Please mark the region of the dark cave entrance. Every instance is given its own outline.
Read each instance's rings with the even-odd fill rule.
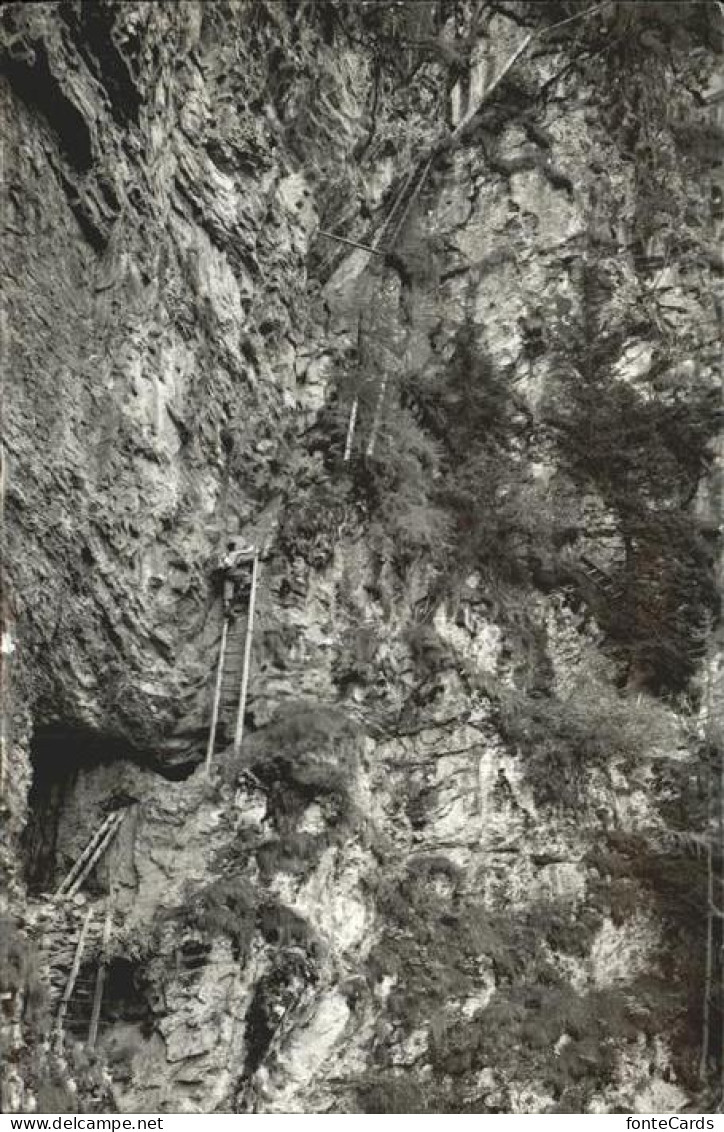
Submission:
[[[28,798],[28,818],[22,841],[26,883],[31,894],[36,895],[53,890],[61,878],[58,857],[58,838],[62,819],[84,775],[98,768],[129,759],[129,750],[117,740],[91,730],[58,725],[48,725],[36,729],[31,747],[32,782]],[[119,788],[108,790],[99,807],[82,815],[84,840],[88,840],[101,820],[111,811],[130,806],[139,800]]]
[[[37,726],[31,744],[32,782],[28,797],[28,818],[22,841],[26,883],[32,895],[52,892],[72,863],[68,856],[68,832],[72,834],[72,852],[79,854],[107,816],[114,811],[130,807],[142,801],[143,787],[137,770],[160,776],[170,782],[184,782],[198,768],[199,760],[171,763],[161,761],[154,751],[141,749],[118,737],[86,727],[54,723]],[[90,878],[88,887],[98,882]]]
[[[142,964],[125,957],[115,957],[110,961],[106,970],[100,1017],[102,1023],[113,1024],[120,1022],[138,1024],[145,1037],[153,1031],[155,1014],[151,1002],[151,988]]]
[[[115,956],[109,960],[104,971],[99,1014],[99,1035],[103,1035],[107,1027],[122,1023],[138,1026],[142,1037],[149,1037],[154,1030],[155,1014],[152,1003],[152,989],[142,963],[123,956]],[[100,955],[82,964],[77,977],[66,1015],[65,1026],[66,1032],[84,1044],[88,1039],[98,978]]]

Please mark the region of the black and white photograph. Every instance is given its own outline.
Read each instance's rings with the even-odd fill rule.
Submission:
[[[0,1113],[0,1128],[196,1132],[204,1122],[267,1116],[477,1115],[494,1132],[537,1120],[539,1132],[599,1121],[599,1130],[724,1128],[724,629],[721,618],[724,499],[724,0],[1,0],[0,5]]]

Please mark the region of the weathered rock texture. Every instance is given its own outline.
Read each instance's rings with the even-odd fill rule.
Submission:
[[[717,5],[612,5],[537,38],[456,142],[444,144],[528,32],[582,12],[584,5],[381,4],[225,0],[125,3],[6,4],[2,10],[5,306],[3,433],[6,459],[3,598],[8,755],[4,862],[8,891],[6,1104],[28,1110],[321,1112],[666,1111],[703,1101],[698,1066],[705,924],[702,865],[667,843],[665,829],[706,831],[699,756],[717,677],[715,645],[700,642],[715,622],[717,327],[718,121],[706,101],[721,35]],[[215,778],[202,768],[222,618],[217,564],[227,536],[241,530],[264,546],[245,750],[231,758],[234,687],[225,690]],[[87,909],[111,893],[115,915],[97,1050],[82,1052],[83,1010],[61,1056],[50,1047],[42,987]],[[129,807],[120,833],[74,911],[51,912],[47,898],[112,805]],[[582,553],[626,588],[625,613],[578,568]],[[319,228],[371,246],[397,198],[402,202],[374,257],[322,235]],[[592,379],[591,414],[575,416],[568,375]],[[341,461],[352,397],[360,401],[351,461]],[[366,457],[383,375],[384,399],[373,452]],[[643,436],[628,435],[628,420],[652,408]],[[606,436],[600,415],[611,403],[618,415]],[[98,960],[97,940],[85,956],[89,979]]]

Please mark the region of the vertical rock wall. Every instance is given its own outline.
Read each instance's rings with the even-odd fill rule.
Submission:
[[[717,29],[644,22],[626,31],[627,5],[608,5],[577,42],[566,32],[537,40],[456,146],[442,144],[526,35],[529,13],[495,4],[480,23],[471,4],[409,5],[375,14],[362,6],[219,2],[14,5],[2,14],[7,358],[3,411],[6,470],[4,606],[14,648],[7,667],[10,751],[3,865],[18,939],[40,947],[40,971],[19,977],[21,997],[52,971],[56,922],[46,899],[112,805],[128,809],[120,833],[62,929],[71,940],[84,910],[111,895],[115,911],[106,999],[94,1055],[69,1038],[63,1057],[44,1053],[40,1036],[14,1019],[7,1103],[17,1108],[141,1111],[671,1111],[695,1096],[701,954],[667,906],[660,875],[698,867],[659,851],[672,808],[687,806],[696,748],[696,677],[683,695],[654,699],[649,668],[623,660],[599,596],[574,568],[583,553],[613,572],[629,552],[609,496],[578,477],[549,419],[583,319],[592,271],[606,275],[594,338],[615,327],[605,379],[641,404],[683,402],[717,389],[713,164],[684,150],[681,122],[705,124]],[[213,781],[201,768],[222,619],[217,564],[227,536],[240,530],[264,546],[246,743],[241,763],[228,752],[234,717],[225,709]],[[694,243],[679,254],[641,241],[641,154],[629,120],[656,108],[616,101],[610,84],[636,62],[614,47],[627,35],[673,102],[651,125]],[[505,462],[471,480],[472,538],[456,500],[430,494],[455,462],[436,430],[436,397],[456,365],[464,376],[445,413],[479,380],[492,434],[505,427]],[[320,228],[371,247],[396,201],[394,255],[372,255],[324,236]],[[349,467],[340,460],[352,396],[361,405]],[[664,502],[687,513],[700,469]],[[25,895],[31,858],[39,863],[31,897]]]

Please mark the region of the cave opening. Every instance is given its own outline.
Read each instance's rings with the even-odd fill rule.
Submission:
[[[120,1023],[136,1026],[143,1037],[148,1037],[153,1032],[155,1015],[151,1002],[151,989],[142,963],[124,956],[115,956],[109,960],[103,972],[99,1014],[100,1036],[110,1026],[115,1026]],[[65,1018],[65,1032],[83,1044],[88,1040],[93,1012],[93,1001],[97,993],[100,955],[81,964]]]
[[[96,769],[129,759],[128,749],[117,740],[91,730],[61,725],[48,725],[36,729],[31,746],[32,781],[28,799],[28,816],[22,844],[26,881],[30,893],[37,895],[53,890],[61,878],[58,857],[59,831],[67,809],[78,790],[84,776]],[[102,809],[82,816],[83,837],[90,838],[98,821],[115,810],[130,806],[139,800],[118,786],[109,788],[107,797],[102,799]]]
[[[127,740],[82,726],[59,723],[39,725],[35,730],[30,748],[32,779],[28,800],[28,816],[22,844],[26,882],[31,895],[40,895],[54,890],[74,861],[105,820],[114,812],[142,802],[143,786],[138,771],[155,774],[171,782],[184,782],[199,767],[199,759],[171,764],[160,761],[156,753],[132,746]],[[98,889],[97,875],[92,883]]]
[[[100,1017],[102,1022],[112,1024],[123,1022],[139,1025],[144,1036],[148,1036],[152,1031],[154,1026],[154,1012],[149,1000],[150,987],[143,965],[129,958],[119,956],[111,959],[106,969]]]

